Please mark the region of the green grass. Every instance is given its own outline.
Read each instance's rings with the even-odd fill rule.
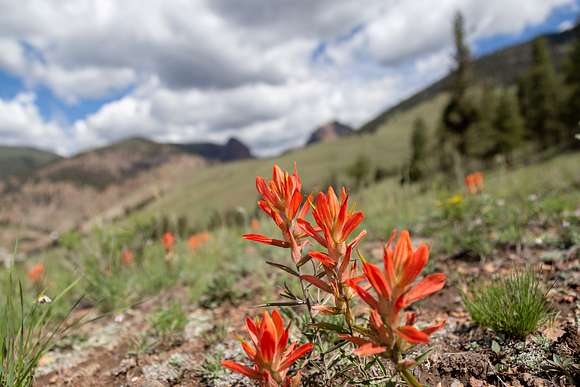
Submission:
[[[62,337],[69,327],[76,325],[79,321],[65,325],[66,318],[60,319],[54,316],[52,308],[53,302],[57,304],[70,287],[53,300],[46,297],[30,302],[25,298],[22,286],[19,282],[14,282],[11,272],[3,290],[5,295],[0,310],[0,385],[5,386],[25,387],[32,385],[34,374],[40,359],[51,347],[55,341]],[[69,308],[69,314],[73,310]]]
[[[181,305],[177,302],[173,302],[170,306],[159,310],[150,316],[149,322],[155,333],[158,337],[165,338],[175,336],[181,334],[187,323],[187,317]]]
[[[477,215],[496,230],[502,230],[504,226],[515,225],[521,230],[521,226],[531,218],[554,223],[561,219],[565,213],[572,213],[577,210],[580,202],[580,174],[577,169],[580,162],[580,153],[569,153],[541,163],[512,169],[502,169],[492,172],[486,173],[484,192],[489,201],[468,207],[466,214],[460,214],[460,219],[470,220]],[[385,238],[393,227],[408,228],[417,233],[429,236],[434,234],[431,223],[441,217],[441,203],[456,194],[461,194],[465,200],[474,201],[466,196],[464,186],[451,189],[435,185],[425,186],[418,185],[400,186],[397,181],[391,179],[372,186],[354,195],[354,201],[359,209],[365,210],[365,219],[363,226],[375,237]],[[485,206],[486,213],[476,213]],[[530,200],[530,195],[535,195],[537,201]]]
[[[509,336],[523,338],[537,329],[541,323],[545,322],[550,312],[547,297],[547,290],[538,278],[537,274],[530,270],[516,271],[503,278],[497,278],[489,284],[481,285],[473,289],[470,294],[463,294],[463,301],[468,312],[473,320],[484,327],[488,327],[496,332],[505,334]]]

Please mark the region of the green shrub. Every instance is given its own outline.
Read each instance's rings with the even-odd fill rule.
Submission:
[[[539,325],[546,320],[550,313],[547,297],[547,292],[535,273],[530,269],[523,271],[515,271],[504,278],[497,278],[490,283],[476,288],[469,294],[463,294],[463,301],[467,310],[474,321],[499,333],[514,337],[523,337],[536,330]]]
[[[233,302],[245,296],[235,288],[235,278],[234,273],[228,272],[220,273],[214,276],[211,281],[207,286],[201,298],[200,305],[205,308],[213,308],[223,304],[226,302]]]

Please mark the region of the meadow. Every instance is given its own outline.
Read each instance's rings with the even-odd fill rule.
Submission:
[[[71,383],[75,385],[142,385],[155,382],[161,385],[231,385],[245,380],[221,367],[222,358],[241,360],[241,349],[233,337],[244,332],[243,317],[262,313],[255,305],[276,303],[286,319],[294,321],[293,339],[302,342],[313,335],[304,307],[292,307],[287,294],[299,294],[300,286],[280,265],[290,265],[287,249],[276,249],[241,239],[242,233],[280,234],[271,220],[247,206],[235,225],[222,225],[201,233],[198,226],[189,228],[175,217],[159,218],[146,211],[118,224],[94,230],[89,237],[73,233],[62,236],[59,246],[13,269],[14,281],[22,282],[23,308],[18,314],[7,310],[8,305],[18,305],[19,294],[8,291],[14,302],[3,304],[4,332],[12,332],[23,314],[24,325],[37,321],[35,308],[46,309],[47,329],[65,317],[67,329],[39,353],[35,385]],[[394,228],[410,230],[415,247],[421,241],[429,245],[430,259],[424,273],[442,272],[448,276],[446,286],[440,292],[412,307],[423,319],[447,319],[447,324],[433,335],[429,360],[414,372],[417,380],[428,385],[460,383],[474,385],[532,383],[571,384],[578,376],[578,299],[580,224],[579,153],[568,153],[540,163],[486,173],[482,193],[470,195],[464,187],[445,188],[431,183],[400,186],[398,178],[389,178],[355,192],[350,199],[350,207],[366,215],[358,229],[369,231],[359,254],[372,262],[381,262],[382,246]],[[469,294],[483,294],[490,281],[527,268],[532,271],[531,284],[540,288],[539,298],[546,297],[546,310],[522,337],[510,335],[475,314]],[[300,360],[304,385],[396,383],[397,369],[353,357],[351,348],[330,330],[316,333],[322,338],[310,356]],[[232,173],[241,181],[231,183],[243,203],[243,191],[256,198],[253,179],[251,163],[219,167],[226,175]],[[319,172],[297,166],[307,186]],[[22,363],[5,355],[2,364],[6,369]],[[2,271],[2,289],[10,288],[9,270]],[[317,301],[329,300],[311,285],[309,291]],[[320,323],[339,324],[336,316],[320,317]],[[492,316],[500,314],[505,304],[490,306]],[[37,300],[44,295],[54,299],[52,303],[38,304]],[[315,354],[338,346],[325,357]],[[171,233],[176,239],[168,244],[165,233]],[[190,202],[201,193],[192,188]],[[265,166],[263,176],[268,179],[269,172]]]

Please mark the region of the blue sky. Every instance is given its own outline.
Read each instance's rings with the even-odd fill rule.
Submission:
[[[196,0],[186,5],[170,1],[152,0],[145,5],[135,0],[125,2],[80,0],[73,6],[63,7],[57,2],[50,8],[38,6],[38,0],[27,0],[19,4],[0,4],[0,143],[30,145],[70,154],[86,148],[103,145],[127,136],[141,135],[160,141],[224,141],[231,136],[237,136],[250,145],[256,153],[267,155],[301,144],[315,126],[332,119],[339,119],[357,127],[377,113],[446,73],[450,66],[452,14],[459,8],[465,13],[474,55],[482,55],[544,33],[555,32],[573,25],[579,13],[580,0],[492,0],[485,3],[475,0],[444,0],[434,9],[424,0],[393,1],[365,0],[358,6],[351,1],[325,0],[318,2],[280,0],[275,4],[259,0],[248,0],[242,7],[226,0]]]

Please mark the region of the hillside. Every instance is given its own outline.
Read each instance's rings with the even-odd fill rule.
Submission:
[[[473,61],[472,70],[473,78],[481,81],[485,80],[502,85],[513,85],[521,74],[530,66],[532,59],[532,41],[526,41],[483,56]],[[424,89],[394,106],[389,108],[360,127],[359,133],[367,133],[375,131],[387,120],[392,117],[394,113],[407,110],[440,94],[449,90],[453,81],[453,74],[449,74]],[[574,29],[542,36],[547,40],[552,56],[553,61],[558,68],[565,60],[570,43],[574,41],[579,25]]]
[[[415,119],[420,117],[424,119],[431,133],[435,130],[439,116],[447,100],[447,91],[453,76],[448,75],[415,95],[380,114],[361,127],[358,136],[349,136],[338,138],[331,142],[320,142],[302,149],[294,150],[269,160],[255,160],[215,166],[187,175],[183,183],[171,190],[168,194],[145,209],[145,214],[151,215],[168,214],[173,215],[186,214],[202,224],[213,212],[240,207],[251,209],[255,200],[254,187],[243,183],[258,175],[269,176],[272,160],[289,169],[295,160],[300,170],[307,171],[304,183],[308,189],[321,188],[333,174],[345,180],[344,170],[362,155],[369,159],[373,169],[379,168],[398,176],[398,170],[407,160],[409,153],[410,130]],[[491,79],[501,84],[509,85],[514,83],[518,76],[531,62],[531,40],[484,56],[474,62],[474,74],[477,79]],[[546,36],[557,64],[562,62],[568,46],[574,37],[574,30]],[[194,204],[204,202],[202,207]]]
[[[48,160],[43,167],[38,161],[36,170],[28,169],[26,173],[22,172],[8,183],[0,186],[0,249],[10,250],[18,238],[21,251],[35,250],[49,244],[58,233],[73,228],[87,230],[95,224],[119,218],[134,210],[147,204],[181,181],[183,173],[191,173],[212,163],[252,158],[250,151],[242,142],[232,138],[224,145],[208,143],[180,144],[164,144],[141,138],[130,138],[111,145],[86,151],[69,158],[44,157]],[[25,155],[38,156],[33,149],[26,153],[18,148],[7,148],[4,161],[17,160],[19,165],[24,165]]]
[[[342,137],[330,142],[317,143],[307,147],[289,152],[272,159],[257,159],[212,166],[185,174],[181,183],[175,186],[162,197],[143,210],[143,215],[156,215],[167,214],[171,216],[186,215],[196,222],[203,223],[213,212],[242,207],[249,211],[253,210],[256,195],[254,185],[246,182],[254,180],[256,175],[271,176],[271,165],[275,162],[286,168],[290,168],[295,160],[304,178],[304,184],[307,191],[322,187],[331,174],[341,174],[357,157],[364,155],[370,159],[373,168],[394,169],[397,174],[397,168],[407,161],[409,150],[410,127],[417,116],[422,116],[428,121],[430,130],[436,129],[433,118],[437,116],[446,102],[446,95],[440,95],[431,100],[421,103],[409,110],[395,113],[387,124],[375,133],[358,136]]]
[[[46,151],[28,147],[8,146],[0,146],[0,180],[10,176],[20,175],[19,176],[28,174],[39,167],[61,158],[59,155]]]

